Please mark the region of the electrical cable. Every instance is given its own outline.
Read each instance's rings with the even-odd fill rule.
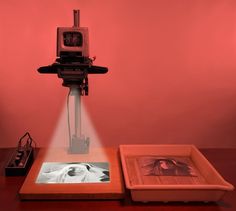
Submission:
[[[36,148],[36,143],[32,138],[29,132],[27,132],[19,139],[18,144],[18,149],[24,148],[26,149],[32,147],[32,143],[34,143],[35,146],[33,147]],[[27,142],[23,145],[22,144],[23,141]],[[26,138],[27,136],[27,140]]]

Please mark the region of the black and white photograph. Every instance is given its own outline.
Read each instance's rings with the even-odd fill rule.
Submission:
[[[190,161],[186,159],[182,158],[178,158],[160,157],[142,157],[138,159],[138,160],[140,167],[143,176],[197,176],[195,171],[193,167],[190,165]]]
[[[36,180],[36,183],[42,183],[46,184],[51,183],[57,184],[64,183],[105,183],[110,182],[109,169],[109,163],[105,162],[75,162],[71,163],[51,162],[44,162],[41,167],[40,171]]]

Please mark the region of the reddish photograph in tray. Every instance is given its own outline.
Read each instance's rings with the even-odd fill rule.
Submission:
[[[152,157],[145,156],[138,158],[139,167],[142,175],[145,176],[197,176],[194,168],[191,164],[190,160],[188,158],[182,157]]]

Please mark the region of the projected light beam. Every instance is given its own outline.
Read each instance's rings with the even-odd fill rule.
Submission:
[[[90,149],[100,148],[103,147],[102,142],[95,128],[91,118],[81,98],[79,98],[80,102],[80,115],[75,115],[74,109],[75,105],[74,100],[76,99],[72,96],[69,96],[69,94],[68,94],[68,98],[72,97],[72,98],[66,101],[64,105],[56,126],[49,144],[48,147],[51,148],[66,148],[70,147],[70,139],[72,135],[76,133],[75,130],[75,125],[76,120],[78,122],[77,127],[77,134],[81,134],[81,136],[87,135],[85,137],[89,137],[90,143]],[[69,115],[69,120],[68,118]],[[70,130],[69,128],[70,125]]]

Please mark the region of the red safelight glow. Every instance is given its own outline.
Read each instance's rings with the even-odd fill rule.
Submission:
[[[81,26],[89,26],[90,40],[90,56],[97,56],[96,65],[108,66],[110,71],[107,75],[90,77],[90,97],[84,98],[85,104],[103,144],[116,146],[123,143],[191,143],[202,146],[235,146],[235,125],[234,121],[236,101],[234,96],[236,92],[235,77],[236,59],[235,46],[235,35],[236,5],[230,1],[218,2],[210,0],[202,2],[196,1],[153,1],[128,1],[107,1],[99,2],[69,1],[59,0],[55,7],[55,2],[43,1],[33,1],[19,2],[15,0],[0,3],[1,32],[0,37],[1,50],[0,55],[1,61],[0,68],[2,80],[0,85],[1,103],[1,122],[2,146],[15,146],[16,140],[28,129],[40,146],[48,146],[63,107],[68,90],[61,86],[61,81],[55,76],[41,76],[36,71],[39,66],[50,64],[54,61],[56,53],[56,26],[70,26],[72,17],[71,11],[77,8],[81,10]]]

